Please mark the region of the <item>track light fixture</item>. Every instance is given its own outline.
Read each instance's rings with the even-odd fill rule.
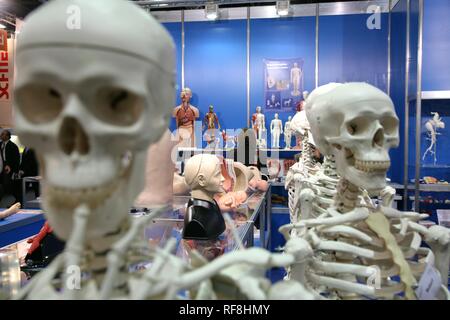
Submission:
[[[276,7],[277,15],[280,16],[285,16],[289,15],[290,7],[290,1],[286,0],[282,0],[284,1],[277,1],[276,3]]]
[[[219,15],[219,8],[217,4],[211,3],[207,3],[205,7],[205,15],[208,20],[214,20],[218,19]]]

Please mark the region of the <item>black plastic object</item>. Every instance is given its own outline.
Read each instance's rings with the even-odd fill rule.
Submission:
[[[183,239],[202,240],[215,240],[226,230],[225,222],[219,207],[215,201],[213,202],[197,199],[190,199],[188,203],[184,220]]]

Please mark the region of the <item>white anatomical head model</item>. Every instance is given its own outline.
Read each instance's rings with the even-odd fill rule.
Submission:
[[[288,118],[288,121],[291,121],[292,119],[292,117],[290,115]]]
[[[193,197],[211,201],[215,193],[223,192],[223,183],[225,180],[221,172],[221,164],[219,160],[215,155],[207,154],[200,154],[192,157],[186,163],[184,176],[185,175],[186,184],[191,188]]]
[[[275,119],[278,119],[279,116],[277,112],[274,116]]]
[[[318,88],[311,93],[306,102],[306,113],[315,142],[322,153],[335,156],[338,173],[352,183],[370,191],[376,191],[385,187],[386,181],[386,173],[390,166],[389,149],[399,146],[399,122],[391,99],[382,91],[366,83],[353,83],[341,84],[333,83]]]
[[[259,106],[256,107],[256,112],[259,113],[261,112],[261,107]]]
[[[128,218],[129,208],[135,198],[143,188],[146,153],[149,144],[158,141],[167,126],[173,101],[174,79],[174,46],[170,36],[158,22],[143,10],[127,1],[119,0],[55,0],[47,3],[29,15],[18,39],[17,52],[17,63],[18,75],[15,88],[16,126],[22,141],[37,151],[41,165],[43,180],[44,207],[50,223],[59,237],[67,240],[72,230],[72,215],[75,208],[83,203],[91,209],[86,232],[87,239],[92,239],[116,230],[121,222]],[[67,10],[71,6],[80,13],[80,28],[69,28]],[[126,45],[117,39],[127,39]]]

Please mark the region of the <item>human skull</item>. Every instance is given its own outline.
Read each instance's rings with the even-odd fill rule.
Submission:
[[[311,93],[306,102],[306,114],[316,143],[322,153],[335,156],[338,173],[352,183],[369,191],[377,192],[386,186],[386,173],[390,166],[389,149],[399,146],[399,122],[391,99],[382,91],[366,83],[352,83],[342,84],[332,83],[318,88]]]
[[[146,153],[149,144],[158,141],[168,124],[170,109],[174,102],[174,46],[170,36],[158,22],[143,10],[127,1],[121,0],[54,0],[42,6],[27,18],[18,40],[17,51],[17,77],[15,93],[16,128],[23,143],[36,150],[39,158],[43,180],[44,209],[50,224],[60,238],[68,240],[73,226],[72,217],[75,207],[85,203],[91,210],[86,231],[87,240],[94,239],[117,230],[122,222],[127,219],[130,206],[143,187]],[[80,20],[80,28],[68,28],[68,8],[77,9]]]

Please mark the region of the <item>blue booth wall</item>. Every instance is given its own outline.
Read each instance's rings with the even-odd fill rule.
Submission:
[[[431,112],[438,112],[446,124],[450,123],[450,100],[432,100],[422,99],[422,114],[418,115],[421,119],[421,128],[416,128],[416,100],[414,96],[417,90],[417,50],[418,42],[417,33],[419,29],[419,0],[411,0],[411,48],[410,95],[409,134],[408,178],[412,181],[415,177],[415,154],[416,150],[415,139],[416,129],[420,130],[421,138],[420,148],[421,160],[420,177],[431,176],[449,181],[450,177],[450,153],[448,147],[450,140],[450,131],[449,127],[437,131],[442,134],[437,137],[437,151],[438,157],[437,166],[434,166],[432,157],[429,156],[423,160],[423,155],[429,144],[425,123],[432,117]],[[434,0],[432,1],[424,1],[424,19],[423,24],[422,91],[445,91],[450,90],[450,59],[450,22],[448,18],[450,11],[450,0]]]
[[[404,163],[405,131],[405,90],[406,80],[405,76],[406,66],[406,45],[407,5],[407,0],[400,0],[394,8],[392,12],[391,45],[391,83],[390,94],[395,106],[395,109],[400,121],[399,125],[400,143],[399,148],[391,149],[390,154],[392,160],[390,170],[388,174],[392,181],[398,183],[403,183],[404,171],[403,167]]]
[[[246,67],[247,20],[222,20],[214,22],[185,22],[185,85],[193,90],[192,104],[200,109],[202,121],[210,103],[214,106],[221,122],[222,127],[226,129],[235,129],[247,127]],[[387,14],[381,14],[381,29],[369,30],[366,25],[368,14],[354,15],[320,16],[319,73],[319,85],[331,82],[366,81],[386,91],[387,65]],[[264,104],[264,59],[286,59],[301,58],[304,62],[304,90],[311,91],[315,88],[315,17],[294,17],[292,18],[260,19],[250,19],[250,117],[255,111],[256,106]],[[179,96],[181,84],[181,23],[164,23],[166,27],[173,37],[177,46],[177,105],[180,101]],[[266,112],[267,142],[270,147],[270,123],[275,114]],[[293,113],[282,113],[278,113],[284,124]],[[172,118],[170,130],[175,130],[175,122]],[[281,147],[286,146],[281,136]]]
[[[450,12],[450,1],[446,0],[429,0],[424,2],[423,49],[423,67],[422,90],[429,91],[450,90]]]
[[[176,53],[175,51],[176,57],[176,66],[175,89],[176,101],[177,106],[181,102],[180,95],[181,88],[182,84],[181,76],[182,74],[181,70],[182,64],[182,34],[181,32],[182,28],[181,23],[163,23],[163,25],[169,33],[174,41],[175,47]],[[176,124],[175,119],[172,118],[170,124],[170,130],[173,131],[176,129]]]
[[[213,105],[221,124],[224,129],[235,129],[247,127],[247,93],[246,89],[247,85],[246,59],[247,47],[247,20],[223,20],[214,22],[185,22],[185,85],[193,90],[192,104],[198,107],[200,111],[200,121],[207,114],[209,105]],[[201,141],[197,137],[197,147],[206,146],[205,142],[200,146]]]
[[[250,88],[250,117],[256,110],[256,106],[264,106],[264,59],[291,59],[300,58],[304,60],[303,71],[303,76],[304,90],[311,92],[315,86],[315,17],[294,17],[296,18],[276,19],[255,19],[250,21],[250,28],[251,32],[250,41],[250,73],[251,77]],[[267,147],[271,145],[270,123],[274,116],[275,112],[265,112],[267,133]],[[289,116],[294,116],[295,113],[281,112],[279,116],[283,123],[283,127]],[[280,136],[280,146],[285,147],[284,135]]]
[[[381,29],[368,29],[367,24],[368,14],[360,14],[358,15],[349,15],[321,16],[319,23],[319,85],[323,85],[331,82],[367,82],[387,92],[388,41],[388,14],[381,14]]]

